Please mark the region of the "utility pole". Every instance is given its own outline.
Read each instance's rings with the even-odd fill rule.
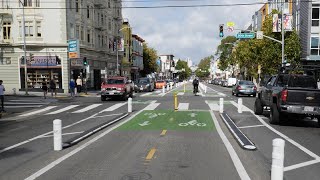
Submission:
[[[25,75],[25,95],[28,95],[28,84],[27,79],[28,81],[27,70],[27,59],[26,54],[27,56],[26,49],[26,44],[25,29],[25,19],[24,4],[21,0],[18,1],[20,2],[22,6],[23,16],[22,20],[23,32],[22,30],[23,34],[23,38],[24,44],[23,46],[24,50],[24,63],[25,65],[24,70],[25,72],[24,71]]]

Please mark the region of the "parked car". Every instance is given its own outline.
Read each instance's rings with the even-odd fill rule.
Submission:
[[[215,85],[220,85],[221,79],[216,79],[214,82]]]
[[[151,78],[147,78],[148,77],[144,78],[139,78],[137,82],[135,83],[134,88],[135,92],[149,91],[150,92],[154,91],[155,87],[154,88],[154,84]]]
[[[129,97],[133,97],[134,86],[131,80],[129,80],[125,77],[117,76],[119,77],[111,77],[102,82],[101,87],[101,100],[105,102],[106,98],[111,98],[120,97],[124,100],[125,100]]]
[[[166,87],[166,81],[162,80],[158,80],[156,83],[156,89],[163,89],[161,88]]]
[[[237,81],[237,79],[235,78],[228,78],[227,83],[227,87],[234,87],[232,86],[236,85]]]
[[[237,82],[232,88],[232,95],[236,95],[237,96],[242,95],[246,95],[256,97],[257,89],[257,88],[254,83],[250,81],[241,80]]]
[[[166,84],[171,86],[172,88],[174,86],[174,82],[170,79],[167,79],[166,82]]]
[[[281,123],[285,119],[289,120],[296,118],[300,118],[302,119],[306,117],[317,118],[318,120],[318,124],[320,127],[320,91],[317,87],[317,84],[315,80],[312,76],[296,74],[289,74],[279,73],[279,74],[270,78],[259,91],[254,106],[254,110],[255,114],[260,115],[263,113],[263,107],[269,107],[271,111],[269,121],[273,124],[277,124]]]

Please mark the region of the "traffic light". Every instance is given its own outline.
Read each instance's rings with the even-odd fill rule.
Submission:
[[[219,25],[219,35],[220,37],[224,37],[223,28],[225,27],[223,25]]]
[[[85,56],[83,59],[83,65],[86,66],[88,65],[87,58]]]

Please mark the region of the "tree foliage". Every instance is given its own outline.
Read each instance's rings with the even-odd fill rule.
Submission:
[[[157,71],[158,67],[156,63],[158,57],[157,52],[155,49],[148,47],[147,43],[143,43],[143,56],[144,70],[142,72],[143,75],[149,74]]]
[[[210,56],[203,58],[198,65],[198,68],[195,73],[197,74],[195,75],[201,78],[205,78],[209,76],[210,74],[210,66],[211,60],[215,57],[211,56]]]
[[[216,55],[220,55],[220,58],[219,69],[224,70],[226,70],[230,64],[233,64],[233,60],[235,59],[230,58],[231,53],[232,55],[232,49],[233,51],[234,44],[237,40],[236,37],[232,36],[227,36],[227,37],[222,39],[220,44],[217,49]]]
[[[188,66],[187,62],[179,59],[177,62],[176,67],[175,66],[176,70],[183,70],[184,68],[184,71],[178,72],[177,75],[179,75],[179,79],[184,80],[190,77],[191,75],[191,70]]]

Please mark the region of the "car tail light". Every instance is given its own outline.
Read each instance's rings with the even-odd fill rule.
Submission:
[[[281,99],[284,103],[285,102],[287,101],[288,91],[289,90],[283,90],[281,93]]]
[[[241,86],[238,86],[237,89],[240,90],[241,90]]]

